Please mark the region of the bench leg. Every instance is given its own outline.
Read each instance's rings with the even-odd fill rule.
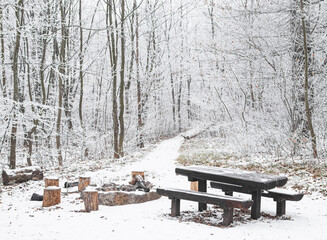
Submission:
[[[253,204],[251,208],[251,218],[254,219],[258,219],[260,217],[261,205],[261,190],[253,192],[252,191],[252,196]]]
[[[222,223],[224,226],[228,226],[229,224],[233,223],[233,208],[226,208],[228,209],[224,209],[223,217],[223,221]]]
[[[180,216],[180,199],[176,199],[172,198],[171,201],[172,199],[171,210],[171,216],[173,217]]]
[[[207,181],[205,180],[198,180],[198,191],[201,192],[207,192]],[[207,204],[205,203],[199,203],[198,205],[198,209],[200,212],[206,210],[207,210]]]
[[[275,202],[277,203],[276,214],[277,216],[281,216],[285,214],[286,210],[286,200],[279,200]]]

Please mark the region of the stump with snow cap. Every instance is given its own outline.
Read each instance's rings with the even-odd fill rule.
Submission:
[[[94,190],[86,190],[81,194],[83,194],[83,198],[85,207],[85,211],[88,212],[93,211],[97,211],[99,208],[99,202],[98,195],[98,191]]]
[[[44,189],[43,200],[43,207],[49,207],[60,203],[61,201],[61,188],[55,186],[51,186]]]
[[[49,187],[50,186],[54,186],[59,187],[59,178],[55,177],[46,177],[45,180],[45,188]]]
[[[79,179],[78,191],[81,192],[88,186],[90,185],[90,177],[88,176],[80,176]]]

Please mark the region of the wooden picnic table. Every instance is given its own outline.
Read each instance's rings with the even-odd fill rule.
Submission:
[[[236,169],[232,169],[216,167],[200,166],[189,166],[185,167],[177,167],[175,170],[176,174],[181,175],[187,176],[189,181],[198,181],[198,190],[202,192],[207,192],[207,180],[212,181],[225,183],[233,185],[237,185],[242,186],[243,192],[247,192],[252,195],[253,205],[251,209],[251,218],[256,219],[260,217],[262,191],[272,189],[276,187],[285,185],[288,179],[284,176],[280,176],[263,174],[254,172],[250,172]],[[199,211],[208,209],[205,203],[199,203]]]

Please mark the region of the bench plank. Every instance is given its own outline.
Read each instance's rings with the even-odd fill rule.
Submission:
[[[282,189],[273,189],[266,191],[262,191],[261,196],[272,198],[276,201],[276,214],[277,216],[281,216],[285,214],[286,212],[286,200],[293,201],[299,201],[303,198],[303,194]],[[258,192],[248,189],[244,188],[243,186],[232,184],[217,182],[211,182],[210,185],[213,188],[221,189],[227,195],[233,196],[233,192],[238,192],[243,193],[252,194],[252,199],[256,198],[258,193]],[[252,208],[255,210],[251,211],[251,215],[255,215],[256,209],[260,209],[254,204]]]
[[[292,192],[287,190],[281,189],[270,189],[272,190],[264,191],[262,192],[262,196],[273,198],[282,198],[286,200],[293,201],[300,201],[303,197],[304,196],[302,193]]]
[[[169,197],[170,198],[181,199],[203,203],[211,204],[220,206],[222,208],[249,208],[252,206],[253,202],[252,200],[245,200],[241,198],[231,197],[229,196],[210,194],[211,193],[193,191],[189,190],[184,190],[171,188],[163,189],[158,188],[157,191],[158,194]]]
[[[217,205],[224,210],[223,219],[223,225],[228,225],[233,222],[233,208],[243,208],[247,209],[251,207],[254,201],[250,200],[246,200],[239,198],[228,196],[220,195],[216,195],[204,192],[200,192],[187,190],[175,189],[174,188],[162,189],[158,188],[157,191],[158,194],[169,197],[172,201],[171,210],[171,217],[180,216],[180,200],[182,199],[191,201],[195,201],[201,203]],[[199,209],[201,206],[199,204]]]

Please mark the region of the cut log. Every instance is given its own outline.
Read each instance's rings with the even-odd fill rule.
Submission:
[[[31,198],[31,201],[43,201],[43,196],[35,193],[34,192]]]
[[[137,175],[134,177],[136,189],[141,189],[146,192],[149,192],[150,190],[149,188],[145,186],[145,183],[141,175]]]
[[[44,189],[43,200],[43,207],[49,207],[60,203],[61,201],[61,190],[59,187],[53,186],[51,186]]]
[[[133,178],[138,175],[141,175],[144,181],[145,178],[144,171],[132,171],[132,178]]]
[[[4,185],[12,185],[18,183],[26,182],[32,180],[36,181],[38,180],[42,180],[43,178],[43,172],[42,172],[40,167],[25,167],[27,168],[23,168],[12,170],[6,169],[2,171],[3,186]]]
[[[198,181],[192,181],[191,183],[190,190],[194,191],[198,191]]]
[[[135,177],[138,175],[140,175],[143,179],[144,180],[145,178],[144,171],[132,171],[131,174],[132,175],[132,179],[129,183],[132,185],[135,185],[137,181]]]
[[[59,178],[53,177],[48,177],[46,178],[45,179],[45,188],[49,187],[50,186],[54,186],[59,187]]]
[[[99,202],[98,195],[98,191],[92,190],[85,190],[83,193],[83,198],[85,207],[85,211],[88,212],[93,211],[97,211],[99,208]]]
[[[81,192],[88,186],[90,185],[90,177],[84,176],[80,176],[79,179],[78,191]]]

